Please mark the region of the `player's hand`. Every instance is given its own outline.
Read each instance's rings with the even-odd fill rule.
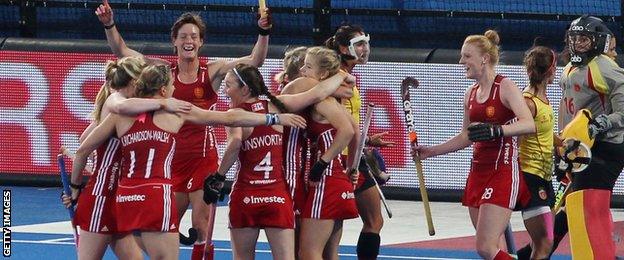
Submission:
[[[415,160],[417,156],[422,160],[432,157],[436,155],[433,150],[432,147],[419,145],[412,145],[411,148],[411,154],[414,160]]]
[[[613,126],[607,115],[603,114],[601,114],[596,117],[590,121],[590,122],[589,126],[588,124],[590,137],[593,139],[594,138],[598,135],[603,133],[611,129]]]
[[[113,24],[114,24],[113,16],[113,12],[108,2],[108,0],[104,0],[102,4],[101,3],[97,9],[96,9],[95,13],[101,23],[105,26],[109,26]]]
[[[258,26],[262,29],[267,30],[271,29],[273,25],[272,22],[272,16],[270,11],[269,8],[267,8],[263,10],[259,10],[259,12],[263,12],[265,14],[263,15],[259,15],[258,20]]]
[[[185,114],[189,113],[193,105],[187,101],[179,100],[175,98],[166,98],[162,104],[162,109],[163,109],[169,112],[176,113],[185,113]]]
[[[467,128],[469,140],[473,142],[484,141],[488,141],[505,136],[501,125],[495,125],[488,123],[477,123],[472,125]]]
[[[368,137],[368,142],[366,143],[370,146],[377,147],[391,147],[395,145],[396,143],[392,141],[386,141],[382,138],[386,135],[390,133],[386,131],[387,132],[383,132],[375,134],[374,134]]]
[[[61,201],[63,205],[67,208],[70,208],[70,206],[74,205],[74,204],[70,196],[63,194],[61,196]]]
[[[285,126],[301,128],[305,128],[306,126],[306,120],[302,117],[298,115],[287,113],[283,113],[281,114],[277,114],[279,120],[278,124],[281,125]]]
[[[69,196],[63,193],[62,192],[61,199],[61,200],[63,204],[66,208],[76,205],[78,198],[79,197],[81,192],[81,188],[79,188],[71,187],[70,185],[71,195],[69,195]]]
[[[352,75],[346,71],[341,69],[338,73],[340,73],[340,75],[344,77],[343,85],[348,86],[352,87],[355,86],[356,82],[356,77]]]
[[[562,147],[563,145],[563,139],[560,135],[554,134],[553,135],[553,146],[555,147],[555,151],[558,151],[557,147]]]
[[[218,173],[214,173],[205,179],[203,185],[203,192],[204,190],[203,198],[204,202],[209,205],[217,202],[222,196],[221,192],[226,178],[225,176]]]

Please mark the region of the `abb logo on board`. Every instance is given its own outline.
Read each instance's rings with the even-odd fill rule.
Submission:
[[[55,159],[61,145],[75,151],[81,133],[88,126],[95,97],[100,87],[104,82],[104,69],[106,61],[115,57],[109,54],[64,53],[41,52],[0,51],[0,84],[2,91],[0,98],[0,143],[0,173],[21,173],[58,174]],[[377,105],[375,115],[382,124],[372,124],[370,132],[376,133],[392,129],[392,133],[386,138],[398,143],[395,147],[383,149],[383,153],[392,155],[386,157],[388,167],[402,167],[410,158],[405,159],[405,128],[400,110],[400,100],[395,100],[389,91],[371,88],[362,91],[366,93],[365,98]],[[268,59],[260,70],[271,78],[281,70],[281,60]],[[219,147],[225,147],[225,134],[222,127],[215,127]],[[219,93],[220,97],[216,110],[225,110],[229,107],[223,93]],[[272,82],[269,89],[277,90],[277,83],[270,81],[266,78],[265,82]],[[168,60],[175,60],[174,56],[159,56]],[[357,82],[365,86],[367,82]]]

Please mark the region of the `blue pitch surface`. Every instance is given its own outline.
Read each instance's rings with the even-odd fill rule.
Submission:
[[[61,188],[8,187],[2,186],[3,190],[11,189],[12,203],[12,227],[26,225],[62,221],[67,221],[69,217],[66,210],[62,206],[59,199]],[[12,232],[12,252],[11,259],[76,259],[76,253],[72,235],[58,234],[45,234],[45,230],[40,230],[44,233],[26,233]],[[383,246],[380,251],[379,259],[429,259],[433,260],[460,259],[479,259],[478,253],[470,251],[412,248],[400,248]],[[229,241],[214,241],[216,250],[216,259],[232,259],[231,245]],[[272,259],[268,243],[259,242],[256,248],[256,259]],[[356,248],[352,246],[340,246],[340,259],[356,259]],[[180,259],[190,259],[191,247],[182,246],[180,252]],[[104,259],[116,259],[109,248],[106,253]],[[569,257],[556,256],[552,259],[569,259]],[[226,206],[222,201],[221,206]]]

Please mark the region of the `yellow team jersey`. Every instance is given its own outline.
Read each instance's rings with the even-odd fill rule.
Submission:
[[[537,176],[549,181],[552,179],[553,152],[553,140],[554,118],[553,110],[550,104],[542,100],[538,97],[530,93],[524,92],[523,95],[525,98],[529,98],[535,103],[536,109],[536,114],[534,118],[536,133],[534,134],[522,136],[520,142],[520,165],[523,172],[529,173]]]
[[[356,123],[359,125],[360,121],[361,98],[357,86],[353,86],[353,96],[349,99],[342,99],[342,103],[345,108],[349,111]],[[348,150],[349,149],[345,148],[342,153],[343,155],[347,155],[348,154]]]
[[[353,96],[349,99],[344,99],[343,98],[342,103],[347,110],[351,114],[355,121],[359,126],[360,119],[361,99],[359,91],[357,87],[358,86],[354,86],[353,91]]]

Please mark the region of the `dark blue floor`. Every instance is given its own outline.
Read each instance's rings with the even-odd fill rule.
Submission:
[[[13,233],[12,254],[11,259],[75,259],[75,248],[72,237],[68,235],[34,234],[32,233]],[[442,250],[411,249],[399,248],[389,248],[385,247],[380,249],[380,255],[379,259],[479,259],[478,255],[474,252]],[[232,257],[230,241],[215,241],[215,253],[216,259],[231,259]],[[269,251],[269,247],[267,243],[259,243],[257,246],[257,255],[256,259],[272,259]],[[356,259],[355,254],[356,254],[355,247],[351,246],[341,246],[340,253],[340,259]],[[190,259],[191,247],[183,247],[180,251],[180,259]],[[104,259],[116,259],[111,251],[108,249]],[[64,239],[61,241],[48,241],[54,239]]]
[[[0,187],[4,190],[10,189],[12,197],[12,226],[25,225],[61,221],[65,221],[69,219],[67,211],[60,203],[60,188],[7,187]],[[44,259],[48,260],[55,259],[76,259],[72,235],[43,234],[39,233],[12,233],[12,252],[11,259]],[[382,247],[379,259],[479,259],[477,252],[433,249],[402,248]],[[216,253],[216,259],[232,259],[230,241],[215,241]],[[268,243],[257,243],[257,259],[271,259]],[[356,259],[354,246],[340,246],[341,259]],[[190,259],[191,247],[183,247],[180,251],[180,259]],[[105,259],[116,259],[109,249],[106,254]],[[556,257],[552,259],[570,259],[568,258]],[[224,201],[219,205],[225,205]]]

